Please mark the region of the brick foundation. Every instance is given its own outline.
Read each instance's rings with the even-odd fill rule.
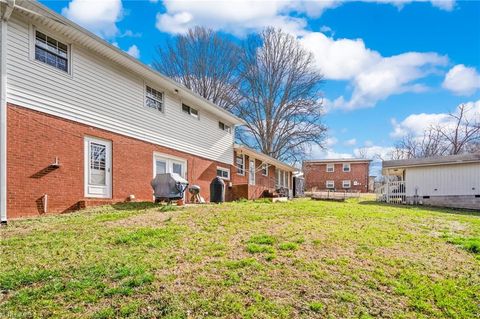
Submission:
[[[8,218],[13,218],[43,214],[42,196],[48,194],[48,213],[61,213],[81,208],[87,204],[101,204],[124,201],[132,194],[140,201],[152,201],[152,190],[150,184],[153,174],[153,153],[157,152],[183,158],[187,161],[187,178],[190,184],[198,184],[201,188],[201,194],[208,202],[210,181],[216,176],[216,166],[229,167],[229,165],[124,136],[68,120],[14,105],[8,103],[7,112],[8,119],[7,164],[7,204]],[[100,138],[112,141],[112,198],[108,200],[90,200],[84,197],[84,138],[87,136]],[[57,168],[48,167],[58,157],[61,166]],[[230,198],[230,189],[226,187],[226,198]],[[232,174],[236,174],[233,167]]]

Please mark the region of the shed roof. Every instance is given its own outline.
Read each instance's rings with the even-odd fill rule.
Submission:
[[[422,158],[417,158],[402,160],[398,160],[382,161],[382,168],[393,168],[416,167],[438,165],[462,164],[467,163],[480,163],[480,152],[476,153],[470,154],[452,155]]]

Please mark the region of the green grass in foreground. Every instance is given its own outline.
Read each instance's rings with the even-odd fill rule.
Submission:
[[[245,318],[480,318],[480,213],[409,207],[397,207],[355,200],[344,203],[297,200],[289,203],[244,202],[187,208],[178,210],[147,203],[116,205],[66,215],[14,221],[0,230],[0,318],[212,318],[216,317]]]

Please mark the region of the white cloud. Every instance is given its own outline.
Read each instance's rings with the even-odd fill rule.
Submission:
[[[104,0],[100,1],[96,0],[73,0],[67,5],[69,6],[62,9],[62,15],[104,38],[108,38],[116,36],[119,31],[116,25],[116,23],[122,19],[123,13],[123,9],[121,0]]]
[[[338,139],[334,137],[329,137],[325,139],[325,145],[328,149],[329,148],[335,145],[336,143],[337,145]]]
[[[472,95],[476,90],[480,89],[480,75],[475,68],[471,67],[467,67],[463,64],[459,64],[450,69],[446,75],[444,80],[442,86],[458,95]]]
[[[126,52],[130,55],[138,59],[140,56],[140,51],[136,45],[131,45],[133,46],[130,46]]]
[[[237,35],[244,35],[249,32],[258,30],[268,26],[280,27],[295,34],[303,33],[304,29],[307,24],[305,17],[318,18],[325,11],[339,6],[348,1],[342,0],[271,0],[267,1],[251,0],[231,0],[227,1],[211,0],[196,1],[190,0],[183,1],[173,0],[165,0],[163,4],[166,12],[158,13],[156,25],[159,30],[170,33],[184,33],[188,28],[198,25],[209,27],[215,30],[220,30]],[[451,10],[454,6],[454,0],[431,0],[432,5],[444,10]],[[414,1],[406,0],[363,0],[367,2],[375,2],[395,5],[400,8]]]
[[[426,86],[416,81],[436,71],[436,67],[446,65],[448,59],[435,53],[427,53],[409,52],[389,57],[382,57],[380,53],[367,48],[362,39],[334,39],[318,32],[310,32],[303,36],[300,40],[306,49],[314,53],[317,65],[327,79],[334,80],[350,80],[353,85],[353,91],[350,101],[341,96],[332,101],[326,100],[326,109],[329,110],[337,108],[352,109],[374,106],[377,101],[385,99],[391,95],[407,92],[421,92],[427,90]]]
[[[360,157],[365,156],[367,159],[378,160],[381,158],[388,158],[389,153],[391,153],[394,149],[395,148],[390,146],[384,147],[386,146],[370,145],[372,146],[368,146],[360,148],[356,148],[352,151],[355,157]]]
[[[220,30],[234,34],[238,36],[242,36],[249,32],[262,29],[266,26],[280,27],[285,30],[294,34],[301,32],[305,28],[307,23],[305,19],[291,16],[287,13],[294,11],[306,12],[307,8],[316,8],[315,4],[307,4],[302,2],[284,1],[277,0],[273,1],[236,0],[228,1],[217,1],[213,0],[199,1],[183,1],[165,0],[164,4],[166,12],[157,14],[156,27],[162,31],[172,33],[180,33],[184,32],[189,28],[198,25],[209,27],[215,30]],[[323,7],[327,5],[319,2],[318,6]]]
[[[351,138],[353,139],[350,139],[344,142],[344,145],[347,146],[352,146],[356,145],[357,141],[355,138]]]
[[[400,138],[407,135],[418,136],[422,136],[425,130],[432,126],[443,126],[453,125],[452,118],[446,113],[421,113],[419,114],[411,114],[399,123],[396,119],[392,119],[393,130],[390,134],[391,137],[396,138]],[[466,119],[471,121],[480,119],[480,100],[477,101],[465,103],[467,112],[465,113]],[[458,112],[458,108],[454,112]]]

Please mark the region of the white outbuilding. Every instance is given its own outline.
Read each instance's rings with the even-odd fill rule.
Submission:
[[[382,201],[393,203],[415,204],[472,209],[480,209],[480,153],[457,155],[413,159],[382,161],[382,172],[387,182],[377,190],[377,198]]]

